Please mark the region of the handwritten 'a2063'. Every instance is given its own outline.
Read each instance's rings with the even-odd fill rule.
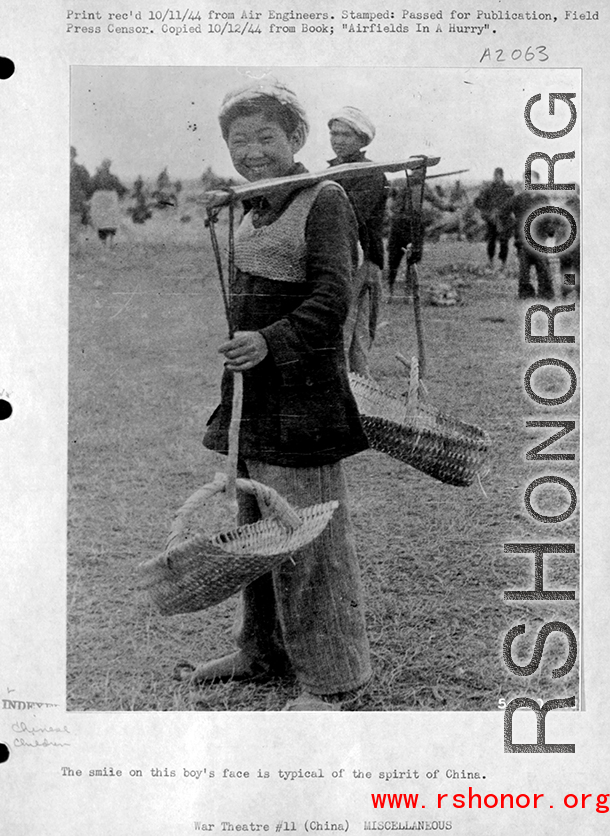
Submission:
[[[549,56],[545,45],[540,45],[535,47],[529,46],[524,50],[516,48],[511,51],[500,49],[491,50],[488,46],[484,51],[479,61],[480,64],[485,60],[497,63],[503,63],[509,61],[517,61],[524,60],[527,62],[536,61],[541,63],[549,60]]]

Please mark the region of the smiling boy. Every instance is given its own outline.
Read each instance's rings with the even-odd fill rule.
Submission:
[[[368,447],[347,378],[342,332],[348,309],[353,271],[357,264],[357,223],[345,193],[337,184],[327,181],[311,187],[284,186],[244,206],[245,214],[235,236],[236,281],[232,291],[231,315],[236,334],[218,348],[225,358],[220,404],[209,419],[204,445],[226,454],[234,371],[244,373],[244,398],[239,450],[241,474],[273,487],[293,505],[304,507],[335,498],[341,503],[325,532],[292,561],[244,588],[235,633],[237,651],[188,671],[192,684],[255,679],[293,673],[300,687],[300,695],[286,706],[286,710],[337,710],[344,695],[356,692],[371,676],[361,585],[341,460]],[[293,160],[308,135],[307,117],[293,92],[277,81],[262,80],[226,96],[218,118],[236,170],[250,181],[301,173],[306,169]],[[240,497],[240,524],[251,522],[260,516],[252,497]]]

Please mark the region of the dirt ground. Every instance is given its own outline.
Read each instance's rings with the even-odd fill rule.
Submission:
[[[578,633],[578,510],[562,523],[538,523],[524,506],[524,490],[532,480],[549,473],[565,477],[578,488],[578,431],[565,437],[549,450],[576,453],[576,461],[527,461],[524,454],[554,431],[526,426],[526,420],[578,420],[577,395],[564,406],[538,407],[524,391],[523,373],[535,359],[555,356],[569,361],[578,373],[578,344],[554,346],[524,343],[524,305],[516,299],[516,260],[511,248],[507,277],[487,274],[484,243],[445,241],[427,245],[420,271],[423,288],[459,283],[463,304],[451,307],[424,306],[429,400],[447,413],[485,428],[493,440],[488,473],[469,488],[446,486],[380,453],[368,451],[345,462],[367,601],[367,615],[375,676],[351,709],[373,711],[448,710],[498,710],[500,700],[522,695],[542,700],[578,694],[578,664],[565,678],[551,679],[551,671],[567,659],[567,639],[556,632],[547,641],[539,668],[530,676],[511,675],[502,657],[504,637],[511,627],[524,623],[527,632],[513,644],[514,659],[522,666],[531,662],[537,632],[547,621],[563,621]],[[201,446],[205,423],[217,401],[222,364],[215,349],[225,336],[225,323],[210,245],[200,220],[185,224],[172,215],[154,218],[143,227],[121,230],[112,250],[81,234],[72,241],[70,300],[70,360],[68,622],[68,708],[72,710],[278,710],[296,691],[294,680],[254,685],[225,684],[192,691],[171,679],[177,660],[202,661],[230,650],[235,598],[205,612],[162,618],[138,589],[137,564],[161,551],[174,513],[189,495],[222,468],[222,459]],[[371,359],[374,376],[399,392],[407,387],[403,368],[394,358],[397,350],[410,358],[416,347],[412,307],[399,299],[382,305],[378,336]],[[546,556],[544,582],[547,588],[576,590],[576,601],[504,601],[505,590],[533,589],[533,555],[504,554],[503,543],[576,542],[576,555]],[[538,487],[531,503],[542,515],[558,515],[570,504],[564,488]],[[565,372],[549,369],[537,371],[536,388],[547,397],[559,397],[567,388]],[[578,313],[558,317],[557,334],[574,334]]]

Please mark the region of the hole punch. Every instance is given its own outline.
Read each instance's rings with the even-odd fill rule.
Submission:
[[[13,408],[10,402],[3,398],[0,401],[0,421],[8,419],[12,414]]]
[[[9,79],[15,72],[15,65],[13,61],[8,57],[0,56],[0,79],[5,80]]]

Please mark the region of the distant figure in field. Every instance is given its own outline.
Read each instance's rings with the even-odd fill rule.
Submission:
[[[360,243],[365,259],[355,275],[350,311],[345,326],[345,345],[349,370],[368,376],[368,356],[375,337],[381,292],[381,277],[384,263],[383,230],[386,198],[388,185],[384,173],[365,173],[342,183],[356,216]],[[330,167],[357,162],[370,162],[363,149],[371,143],[375,136],[375,127],[368,117],[358,108],[346,106],[334,113],[329,119],[330,143],[336,157],[329,161]]]
[[[115,191],[120,199],[126,194],[128,190],[121,182],[118,177],[110,172],[110,168],[112,164],[111,159],[105,158],[96,171],[92,179],[91,185],[93,191],[101,190],[108,191]]]
[[[503,169],[498,167],[494,170],[493,181],[484,184],[474,201],[474,205],[479,211],[486,225],[486,232],[487,252],[490,268],[493,269],[496,250],[496,242],[499,242],[499,258],[501,269],[505,268],[508,252],[509,241],[513,233],[514,226],[512,210],[513,188],[505,182]]]
[[[88,203],[93,191],[91,178],[86,167],[76,162],[77,152],[74,146],[70,146],[70,213],[78,217],[78,222],[83,225],[87,225],[89,221],[89,207]]]
[[[415,170],[409,175],[408,184],[404,179],[396,182],[392,189],[392,196],[389,209],[388,263],[387,278],[391,300],[393,296],[396,279],[403,257],[407,260],[407,292],[410,292],[408,266],[422,261],[424,228],[432,230],[444,228],[447,221],[447,213],[454,213],[456,209],[455,205],[436,190],[431,188],[425,181],[423,187],[422,206],[412,204],[413,195],[418,194],[422,186],[422,170]]]
[[[177,195],[176,188],[170,180],[167,167],[166,166],[157,178],[156,189],[152,192],[151,197],[155,202],[155,209],[165,210],[170,207],[175,207],[177,204]]]
[[[140,224],[144,224],[148,219],[152,217],[152,213],[149,208],[143,179],[140,174],[134,183],[132,195],[135,201],[135,205],[130,210],[133,223]]]
[[[551,270],[551,263],[547,254],[538,251],[527,242],[525,231],[525,223],[529,215],[537,208],[558,202],[551,193],[540,190],[524,190],[512,197],[511,208],[515,218],[515,245],[519,261],[518,295],[520,299],[540,298],[550,300],[554,298],[553,276]],[[530,224],[530,235],[536,241],[547,246],[546,241],[553,238],[562,224],[555,215],[542,215]],[[531,282],[531,270],[534,266],[537,279],[537,289]],[[532,184],[539,180],[538,172],[531,171]]]
[[[104,159],[92,179],[92,194],[90,206],[91,224],[97,232],[99,238],[103,243],[111,244],[120,223],[120,212],[119,199],[126,194],[127,190],[116,176],[110,172],[111,160]]]

